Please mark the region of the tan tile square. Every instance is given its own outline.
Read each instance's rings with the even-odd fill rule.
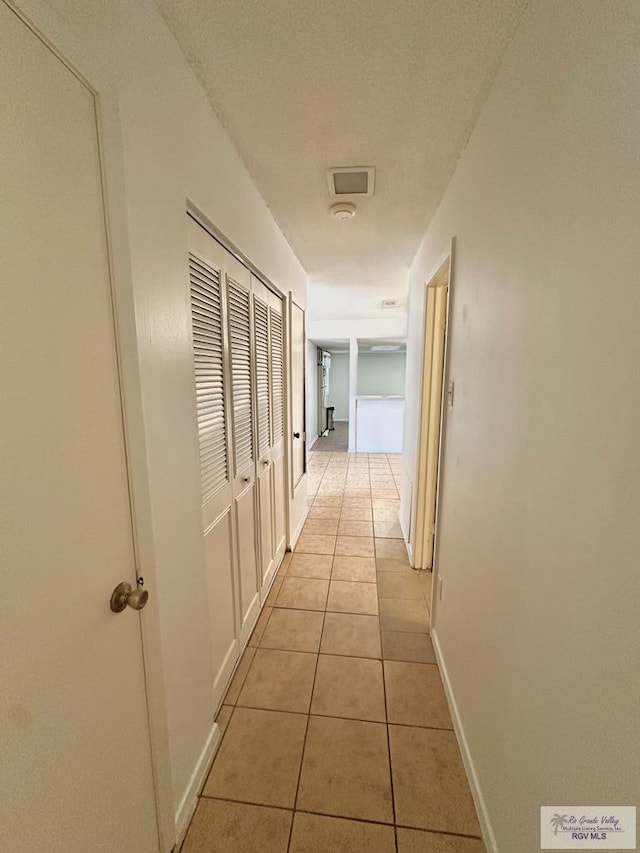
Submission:
[[[313,610],[325,610],[329,585],[329,580],[314,579],[287,576],[284,580],[276,603],[278,607]]]
[[[278,576],[284,576],[287,574],[290,563],[293,555],[289,550],[284,555],[278,570]]]
[[[399,510],[400,503],[399,498],[379,498],[375,497],[377,498],[372,498],[371,502],[374,510],[379,509],[390,509]]]
[[[374,557],[375,553],[374,550],[373,539],[365,537],[341,536],[337,538],[335,554],[346,556],[359,556]]]
[[[277,575],[274,579],[269,591],[265,604],[269,606],[273,606],[274,604],[282,584],[283,576]]]
[[[372,491],[376,490],[391,491],[395,492],[396,490],[395,482],[391,474],[383,475],[374,474],[372,470],[370,480]]]
[[[377,558],[401,560],[407,558],[407,553],[404,541],[393,539],[375,538],[375,550]]]
[[[480,836],[480,829],[455,736],[453,732],[432,729],[390,725],[389,730],[394,792],[397,823],[404,826]]]
[[[388,559],[376,557],[376,565],[379,572],[383,571],[386,572],[414,572],[410,565],[407,557],[400,559]]]
[[[378,723],[310,716],[297,803],[297,809],[389,823],[393,820],[386,725]]]
[[[332,581],[330,585],[327,610],[340,612],[359,613],[373,615],[378,615],[378,604],[375,584],[345,581]]]
[[[394,661],[386,660],[384,664],[384,671],[388,717],[390,723],[445,729],[454,729],[438,668],[433,664]]]
[[[304,713],[308,713],[313,686],[317,655],[304,652],[278,650],[261,648],[257,651],[237,702],[238,706]]]
[[[243,685],[257,648],[248,645],[245,650],[236,669],[225,696],[223,700],[225,704],[235,705],[238,696]]]
[[[318,653],[323,626],[324,616],[323,612],[318,611],[275,608],[260,642],[260,647],[275,649]]]
[[[331,575],[333,560],[333,555],[328,555],[306,554],[296,553],[290,563],[288,571],[288,577],[301,577],[321,579],[329,579]]]
[[[370,487],[359,487],[357,488],[353,487],[349,487],[344,489],[344,497],[348,499],[349,498],[363,498],[370,499],[371,495]]]
[[[361,615],[342,613],[326,612],[321,644],[321,652],[325,654],[346,655],[370,658],[380,658],[381,652],[379,621],[378,616]]]
[[[371,498],[362,498],[353,497],[349,498],[345,498],[342,505],[342,510],[346,509],[361,508],[371,509],[372,503]]]
[[[403,539],[404,537],[399,521],[392,522],[384,521],[376,521],[374,525],[375,535],[378,538]]]
[[[398,491],[395,487],[391,488],[383,488],[372,485],[371,490],[372,498],[376,500],[381,499],[398,499]]]
[[[398,853],[486,853],[486,849],[481,839],[474,839],[410,829],[397,828]]]
[[[373,536],[373,525],[372,521],[352,520],[341,518],[339,525],[338,532],[339,536],[367,537],[372,538]]]
[[[431,604],[432,592],[433,576],[432,572],[424,571],[419,572],[419,578],[421,582],[422,592],[428,607],[430,610]]]
[[[436,659],[431,640],[429,636],[425,634],[404,632],[382,631],[382,641],[383,659],[423,663],[435,663]]]
[[[331,578],[334,580],[346,580],[375,583],[377,579],[375,559],[372,557],[358,557],[337,555],[334,559],[333,568]]]
[[[302,534],[297,543],[295,549],[295,553],[328,554],[333,554],[335,549],[336,541],[335,535]]]
[[[320,495],[320,494],[316,496],[313,505],[314,507],[321,506],[340,507],[342,503],[342,495]]]
[[[398,598],[420,600],[424,600],[424,590],[418,572],[413,570],[407,573],[389,572],[382,571],[377,573],[378,593],[380,598]]]
[[[311,708],[311,714],[382,722],[386,722],[384,687],[381,662],[377,660],[354,657],[319,655]]]
[[[364,507],[343,507],[341,513],[341,520],[352,520],[367,521],[371,522],[372,518],[372,510],[370,506]]]
[[[270,618],[273,608],[265,604],[257,620],[249,641],[248,645],[258,647],[262,636]],[[271,594],[267,597],[267,603],[271,595]],[[280,588],[281,581],[277,588]],[[277,577],[275,581],[279,580]]]
[[[394,829],[390,826],[310,814],[296,811],[291,841],[290,853],[364,853],[395,853]]]
[[[374,522],[398,522],[398,508],[394,507],[395,508],[377,508],[373,509],[373,516]]]
[[[315,505],[310,508],[308,515],[308,520],[317,520],[321,519],[334,520],[338,520],[341,514],[341,510],[339,506],[334,507],[332,506],[317,506]]]
[[[292,808],[294,803],[307,723],[306,715],[237,707],[234,712],[204,788],[204,796]]]
[[[222,738],[225,732],[234,709],[234,706],[223,704],[217,714],[215,720],[219,727],[220,731],[220,737]]]
[[[339,522],[338,519],[327,519],[329,518],[315,519],[311,518],[306,521],[302,530],[301,537],[307,537],[311,535],[325,535],[332,536],[337,534],[338,526]]]
[[[182,853],[245,853],[249,850],[258,850],[262,853],[287,853],[292,816],[293,812],[285,810],[205,798],[201,797],[182,849]]]
[[[379,600],[381,629],[387,631],[413,632],[425,634],[429,633],[430,623],[429,613],[424,600],[396,599],[381,599]]]

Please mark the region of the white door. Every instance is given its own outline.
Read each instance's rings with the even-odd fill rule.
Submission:
[[[306,471],[305,428],[305,355],[306,351],[304,311],[292,300],[291,305],[291,365],[292,387],[292,478],[294,491]]]
[[[275,550],[274,545],[275,537],[273,513],[274,507],[274,493],[271,426],[272,411],[270,387],[269,332],[269,312],[270,290],[253,275],[252,286],[254,325],[254,344],[253,349],[254,363],[256,416],[258,504],[260,551],[260,582],[261,590],[269,580],[274,566]]]
[[[158,847],[139,614],[130,608],[116,614],[109,607],[111,592],[121,580],[136,585],[136,576],[113,320],[94,98],[86,87],[4,3],[0,2],[0,369],[0,562],[3,608],[0,631],[0,810],[0,849],[17,853],[156,853]]]
[[[224,344],[224,267],[227,251],[189,216],[188,221],[189,268],[195,377],[196,412],[200,460],[205,561],[209,599],[212,650],[214,670],[213,708],[219,705],[239,653],[239,616],[236,606],[238,591],[234,574],[234,529],[232,479],[228,413],[229,373]]]
[[[253,373],[251,348],[253,337],[251,303],[251,281],[248,269],[227,252],[225,261],[228,335],[231,373],[231,398],[233,474],[232,479],[233,503],[236,526],[236,553],[238,564],[240,616],[240,646],[251,630],[260,605],[258,575],[256,513],[256,462],[254,425]]]
[[[285,410],[286,401],[285,386],[284,337],[284,303],[282,298],[274,293],[270,293],[269,332],[270,350],[269,354],[270,374],[273,498],[274,562],[277,566],[285,552],[286,540],[287,488],[285,470],[285,425],[286,421]]]

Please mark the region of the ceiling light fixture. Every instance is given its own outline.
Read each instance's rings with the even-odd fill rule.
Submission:
[[[345,220],[352,219],[356,213],[355,205],[348,203],[341,202],[336,204],[331,207],[331,212],[334,217],[339,220]]]
[[[375,345],[370,348],[370,351],[375,352],[388,352],[397,351],[403,348],[399,345]]]

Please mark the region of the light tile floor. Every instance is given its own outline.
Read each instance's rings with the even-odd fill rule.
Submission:
[[[398,520],[400,456],[318,452],[309,454],[309,515],[294,554],[285,558],[217,718],[224,735],[181,853],[390,853],[484,853],[484,847],[429,636],[430,574],[414,572],[409,566]]]

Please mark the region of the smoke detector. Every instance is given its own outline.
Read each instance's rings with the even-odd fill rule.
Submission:
[[[345,220],[352,219],[356,214],[356,210],[355,205],[344,202],[334,204],[331,208],[331,212],[334,217],[339,220]]]

